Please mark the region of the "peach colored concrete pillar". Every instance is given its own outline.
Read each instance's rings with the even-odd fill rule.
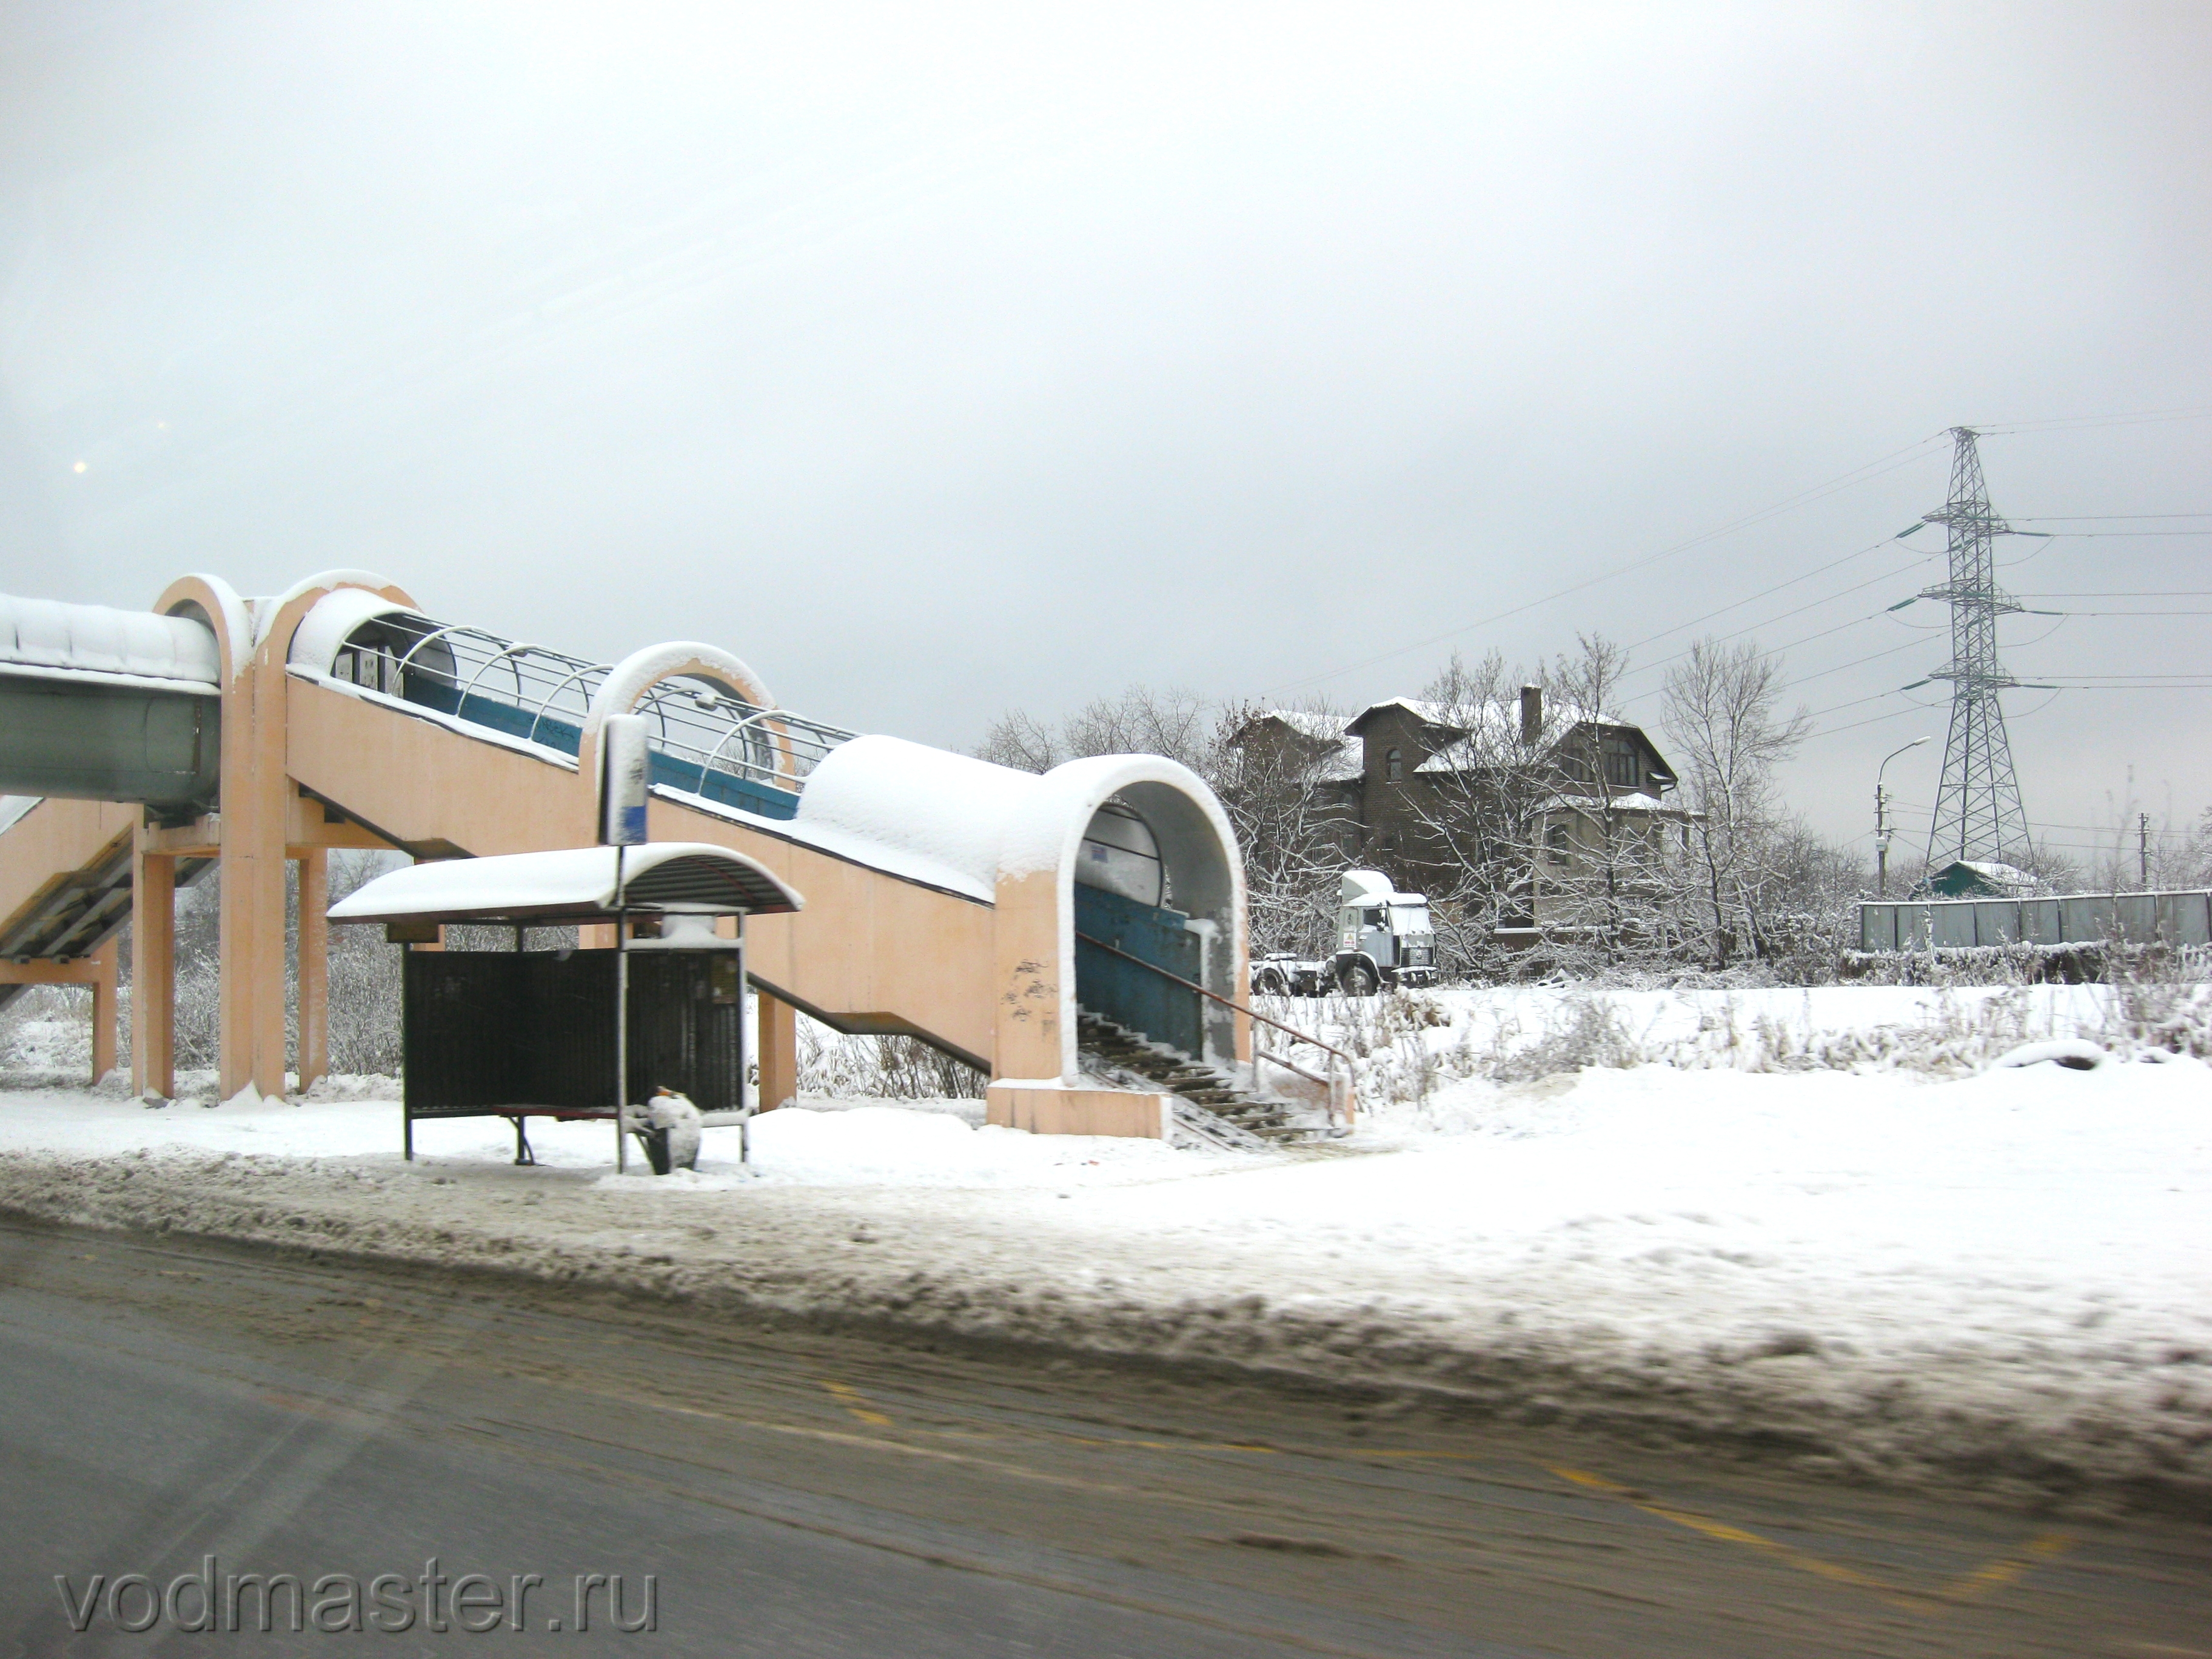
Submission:
[[[304,849],[299,858],[297,954],[298,1013],[297,1069],[299,1088],[304,1091],[328,1070],[328,871],[326,849],[318,847]]]
[[[1037,870],[1015,878],[1000,878],[995,890],[995,1023],[992,1074],[994,1079],[1059,1079],[1073,1063],[1072,1034],[1062,1028],[1063,990],[1063,948],[1059,906],[1060,872]]]
[[[118,1048],[118,968],[120,940],[112,936],[91,957],[96,976],[92,981],[93,1001],[91,1058],[92,1081],[95,1085],[116,1066]]]
[[[258,609],[215,578],[185,577],[171,585],[156,603],[161,614],[199,614],[213,628],[222,660],[222,714],[220,857],[222,861],[219,1093],[227,1098],[251,1085],[264,1096],[282,1097],[287,1089],[286,966],[286,836],[292,815],[287,659],[296,625],[321,598],[337,586],[366,586],[337,571],[295,587],[274,614]],[[384,586],[374,590],[401,604],[412,604],[399,589]]]
[[[759,1081],[758,1100],[761,1110],[770,1110],[793,1103],[798,1092],[796,1011],[789,1004],[763,993],[757,995],[757,1008]]]
[[[227,1099],[250,1085],[266,1097],[286,1093],[285,927],[287,806],[284,769],[283,667],[264,647],[232,680],[223,700],[220,934],[220,1097]]]
[[[175,977],[174,973],[174,858],[144,852],[148,832],[143,825],[137,830],[134,859],[131,927],[133,945],[132,1067],[134,1091],[170,1097],[175,1094],[174,1059]]]

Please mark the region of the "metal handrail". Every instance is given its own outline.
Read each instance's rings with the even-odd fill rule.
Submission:
[[[520,659],[522,655],[538,650],[538,647],[526,643],[514,643],[505,647],[487,659],[477,669],[460,694],[460,701],[465,703],[468,696],[474,693],[477,685],[497,664],[512,659],[519,706],[523,693],[520,668]]]
[[[434,627],[419,637],[398,660],[398,669],[403,672],[411,667],[414,657],[423,647],[448,635],[477,634],[495,645],[503,643],[495,637],[461,624],[447,624]],[[458,687],[457,676],[454,682]]]
[[[780,776],[795,778],[796,760],[786,751],[791,747],[787,731],[775,730],[766,724],[774,712],[739,702],[750,711],[729,729],[701,763],[701,790],[703,793],[706,777],[715,762],[738,737],[768,735],[769,740],[763,745],[773,756],[780,755],[786,764],[781,769],[773,763],[764,767],[757,762],[739,755],[732,757],[741,775],[754,772],[764,772],[770,780]]]
[[[1334,1127],[1338,1108],[1338,1086],[1334,1075],[1336,1061],[1342,1061],[1347,1073],[1343,1101],[1346,1122],[1348,1128],[1353,1111],[1349,1079],[1353,1063],[1352,1056],[1315,1036],[1282,1023],[1151,962],[1079,931],[1074,934],[1078,940],[1143,968],[1285,1034],[1295,1040],[1310,1044],[1331,1054],[1330,1078],[1322,1081],[1330,1091],[1329,1115]],[[1292,1066],[1302,1076],[1312,1076]]]
[[[495,725],[465,710],[471,700],[494,702],[528,717],[524,740],[538,743],[549,723],[573,721],[579,731],[588,725],[596,686],[603,688],[611,669],[538,644],[506,640],[480,629],[405,612],[380,621],[404,635],[385,648],[395,678],[384,694],[406,701],[404,687],[410,671],[422,670],[458,697],[454,712],[460,719]],[[697,774],[695,788],[703,794],[712,778],[726,772],[796,794],[819,761],[855,733],[776,708],[760,708],[719,681],[710,699],[663,682],[649,686],[635,712],[648,717],[653,751]],[[452,667],[431,669],[427,660],[433,644],[449,653]],[[512,698],[490,688],[503,671],[514,678]]]
[[[605,672],[605,665],[585,665],[579,664],[555,684],[552,690],[538,702],[527,741],[535,742],[537,731],[558,697],[571,683],[580,684],[593,672]],[[589,693],[580,693],[585,699],[586,708],[580,715],[580,722],[588,715]],[[574,663],[578,660],[564,656],[561,659]]]
[[[1312,1073],[1290,1060],[1285,1056],[1259,1048],[1255,1045],[1255,1062],[1263,1060],[1315,1083],[1328,1085],[1329,1079]]]

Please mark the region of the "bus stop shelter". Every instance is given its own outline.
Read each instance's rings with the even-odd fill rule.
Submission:
[[[403,964],[404,1151],[412,1159],[416,1121],[504,1115],[515,1123],[518,1163],[531,1160],[523,1121],[531,1115],[615,1122],[617,1169],[627,1169],[627,1134],[640,1104],[661,1087],[688,1096],[704,1113],[743,1112],[748,1063],[744,917],[799,910],[803,898],[759,862],[717,844],[675,842],[598,847],[425,863],[377,878],[330,908],[333,923],[384,923],[388,939],[409,945],[435,945],[447,925],[512,927],[512,950],[408,950]],[[529,929],[613,923],[615,950],[527,949]],[[716,924],[735,917],[734,937],[722,937]]]

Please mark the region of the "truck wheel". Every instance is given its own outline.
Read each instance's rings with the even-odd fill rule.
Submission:
[[[1345,994],[1349,996],[1367,997],[1376,994],[1379,988],[1379,981],[1374,970],[1365,963],[1355,962],[1346,965],[1340,972],[1340,981]]]
[[[1259,975],[1256,988],[1261,994],[1286,997],[1289,994],[1288,984],[1279,969],[1267,968]]]

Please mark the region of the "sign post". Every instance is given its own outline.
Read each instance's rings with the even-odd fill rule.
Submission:
[[[648,760],[644,719],[633,714],[610,715],[603,724],[600,740],[602,785],[601,842],[616,848],[615,908],[617,933],[616,953],[615,1113],[617,1143],[617,1174],[627,1172],[629,981],[629,920],[624,898],[623,859],[626,847],[646,843]]]

